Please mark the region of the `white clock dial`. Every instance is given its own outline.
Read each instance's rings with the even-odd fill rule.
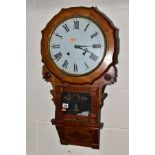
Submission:
[[[80,17],[76,17],[78,18],[71,18],[66,20],[57,26],[50,38],[49,44],[49,48],[51,56],[54,62],[58,68],[68,74],[77,75],[83,75],[88,73],[92,71],[99,65],[103,58],[105,50],[105,39],[103,34],[99,26],[92,21],[86,18]]]

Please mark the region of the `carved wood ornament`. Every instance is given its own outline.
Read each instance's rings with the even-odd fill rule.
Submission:
[[[112,84],[115,80],[116,75],[114,66],[116,61],[115,56],[117,52],[117,40],[116,36],[117,30],[109,19],[102,13],[93,7],[89,8],[83,7],[76,7],[72,8],[62,9],[58,14],[53,17],[42,31],[41,49],[42,61],[44,63],[43,70],[43,78],[52,84],[53,88],[51,92],[55,106],[55,118],[51,120],[52,123],[56,128],[58,132],[61,144],[68,144],[91,147],[99,150],[100,132],[100,128],[104,125],[100,121],[100,113],[102,104],[105,97],[104,93],[104,89],[106,85]],[[92,44],[90,48],[90,44]]]

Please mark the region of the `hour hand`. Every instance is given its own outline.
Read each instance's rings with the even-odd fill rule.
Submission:
[[[78,45],[74,45],[74,48],[79,48],[77,49],[85,50],[80,46]]]
[[[90,51],[86,48],[87,49],[84,49],[83,55],[85,55],[87,53],[93,53]]]
[[[86,48],[84,49],[82,48],[83,46],[82,47],[78,45],[75,45],[74,48],[76,48],[80,49],[84,51],[83,54],[84,55],[87,53],[93,53]]]
[[[85,46],[75,45],[74,44],[74,48],[76,48],[80,49],[84,51],[84,53],[91,53],[91,51],[90,51],[86,48],[81,48],[84,47],[88,47],[84,45]]]

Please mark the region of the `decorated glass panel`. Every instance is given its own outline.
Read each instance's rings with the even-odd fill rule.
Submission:
[[[69,92],[65,92],[63,95],[62,100],[62,110],[63,110],[65,114],[70,114],[81,115],[88,116],[92,111],[92,97],[87,93],[75,92],[77,93],[71,92],[73,93]]]

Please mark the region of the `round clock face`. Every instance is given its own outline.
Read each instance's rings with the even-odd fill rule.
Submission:
[[[101,30],[97,24],[90,20],[86,18],[80,17],[76,17],[78,18],[71,18],[64,21],[56,27],[50,38],[49,43],[49,48],[51,57],[54,62],[59,69],[64,72],[71,75],[78,76],[90,73],[92,71],[100,64],[104,56],[105,50],[105,39],[103,34]]]

